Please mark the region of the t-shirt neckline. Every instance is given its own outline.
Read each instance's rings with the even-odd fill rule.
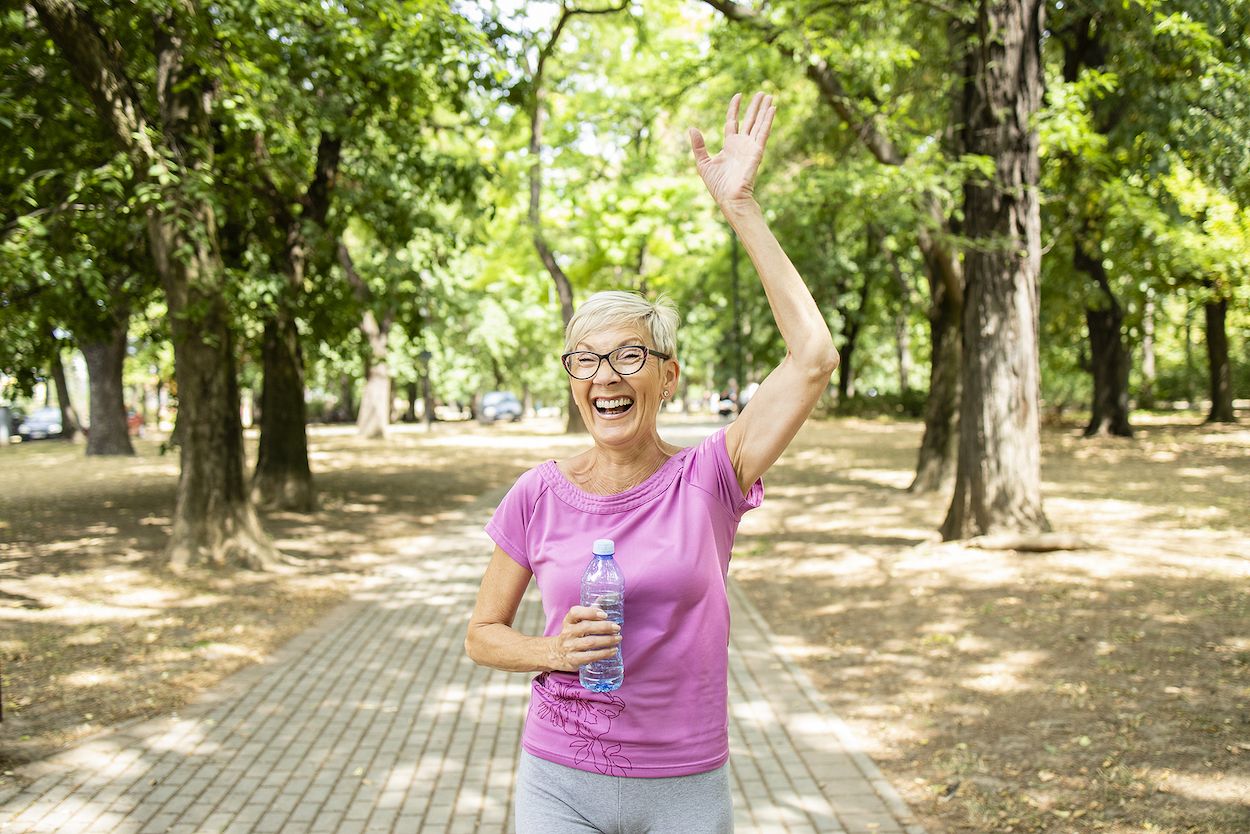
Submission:
[[[642,505],[667,489],[681,469],[682,463],[692,447],[684,447],[676,452],[643,482],[623,492],[611,495],[601,495],[588,492],[577,486],[565,476],[554,459],[547,461],[539,467],[539,474],[556,495],[575,508],[588,512],[603,513],[628,511]]]

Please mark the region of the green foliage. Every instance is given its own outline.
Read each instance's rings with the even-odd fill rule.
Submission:
[[[467,401],[485,389],[508,388],[551,404],[562,400],[560,304],[533,247],[529,222],[528,116],[533,65],[561,4],[455,4],[447,0],[360,0],[326,3],[227,0],[187,12],[146,0],[129,4],[84,3],[117,41],[143,105],[155,109],[154,37],[171,14],[188,39],[188,72],[214,81],[211,143],[183,149],[192,165],[171,157],[136,171],[115,146],[36,21],[20,8],[0,12],[0,264],[0,370],[26,388],[45,371],[53,329],[73,342],[98,336],[116,316],[139,312],[132,334],[144,366],[160,365],[168,336],[146,248],[146,210],[201,199],[216,211],[231,314],[252,355],[264,321],[281,304],[292,305],[304,338],[310,387],[333,399],[344,376],[360,376],[364,311],[392,321],[389,362],[401,384],[430,373],[438,399]],[[926,380],[928,289],[916,236],[939,231],[926,199],[959,226],[964,180],[994,173],[987,159],[958,156],[953,143],[959,61],[952,34],[971,17],[968,3],[893,5],[787,0],[751,5],[776,32],[770,41],[702,4],[635,0],[618,13],[573,16],[545,67],[543,230],[579,301],[598,289],[621,288],[671,296],[684,315],[678,356],[695,389],[720,389],[743,363],[742,383],[762,378],[785,354],[770,309],[744,252],[734,282],[730,236],[696,175],[684,131],[697,124],[715,148],[728,97],[759,88],[775,94],[781,107],[759,182],[759,199],[842,344],[857,331],[854,366],[860,390],[879,394],[846,408],[914,412],[914,393],[898,391],[897,327],[910,336],[914,386]],[[1244,347],[1250,322],[1250,59],[1250,3],[1116,1],[1050,7],[1046,43],[1047,101],[1038,121],[1043,151],[1042,363],[1045,397],[1053,403],[1082,404],[1088,391],[1084,312],[1106,299],[1073,260],[1078,245],[1099,259],[1125,315],[1125,338],[1140,351],[1147,298],[1153,299],[1160,397],[1194,397],[1204,391],[1203,302],[1229,298],[1235,384],[1244,392],[1250,366]],[[819,58],[841,80],[846,107],[896,148],[900,165],[882,165],[812,83],[807,62]],[[328,141],[339,149],[337,176],[321,217],[309,216],[320,148]],[[301,287],[289,286],[291,228],[298,228],[309,249]],[[1102,46],[1079,65],[1069,62],[1088,18]],[[344,240],[365,288],[352,287],[335,255]],[[253,355],[244,372],[253,383],[259,367]]]

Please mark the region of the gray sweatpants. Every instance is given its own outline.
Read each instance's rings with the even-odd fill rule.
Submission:
[[[727,834],[734,830],[728,763],[713,771],[685,776],[650,778],[608,776],[579,770],[544,760],[522,750],[517,780],[515,813],[517,834]]]

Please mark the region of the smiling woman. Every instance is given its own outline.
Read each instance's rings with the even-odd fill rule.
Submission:
[[[627,830],[731,831],[733,818],[728,776],[728,665],[729,609],[725,583],[735,534],[742,516],[763,501],[762,476],[795,436],[826,386],[838,360],[828,328],[809,291],[770,231],[752,192],[775,112],[771,97],[757,93],[739,124],[739,95],[730,102],[722,152],[709,157],[701,133],[692,129],[689,137],[700,177],[745,246],[761,278],[787,352],[739,418],[693,447],[680,448],[661,439],[656,416],[678,383],[677,312],[667,303],[624,292],[601,292],[587,299],[568,323],[562,360],[576,405],[594,442],[587,450],[563,460],[550,460],[520,476],[485,528],[496,544],[467,630],[466,651],[479,664],[510,671],[536,672],[516,792],[517,833]],[[625,627],[597,607],[581,604],[580,578],[598,539],[612,539],[624,587]],[[590,691],[579,684],[579,667],[619,653],[624,659],[624,683],[612,692]],[[546,624],[542,637],[525,636],[511,627],[531,576],[541,591]]]

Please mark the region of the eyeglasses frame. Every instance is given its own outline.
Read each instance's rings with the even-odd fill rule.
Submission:
[[[586,380],[593,379],[598,372],[605,359],[613,371],[622,377],[634,375],[642,371],[646,364],[647,357],[653,355],[665,360],[672,359],[671,355],[652,349],[644,345],[627,344],[618,346],[611,351],[602,354],[588,350],[578,350],[567,352],[561,355],[561,364],[571,379]],[[626,373],[616,368],[609,357],[613,353],[626,348],[637,348],[644,351],[644,359],[637,370]],[[593,373],[586,377],[575,377],[567,364],[568,357],[582,353],[589,353],[598,357],[599,361]]]

